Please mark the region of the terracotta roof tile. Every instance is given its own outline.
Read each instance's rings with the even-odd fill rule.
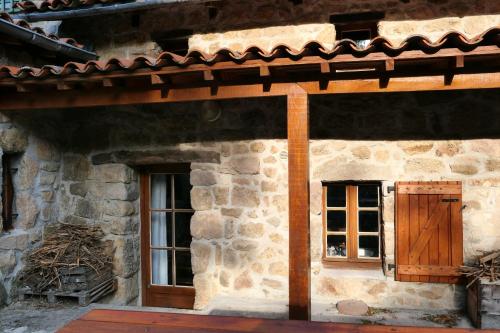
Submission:
[[[139,69],[157,69],[168,66],[186,67],[196,64],[203,64],[209,66],[219,62],[233,62],[239,64],[255,59],[259,59],[268,62],[278,58],[287,58],[291,60],[298,60],[307,56],[318,56],[324,59],[332,59],[341,54],[350,54],[358,58],[362,58],[372,53],[382,52],[391,57],[396,56],[406,51],[418,50],[431,54],[446,48],[456,48],[465,52],[471,51],[480,46],[486,45],[500,47],[500,27],[490,29],[482,34],[470,39],[458,32],[449,32],[434,43],[424,36],[416,35],[409,37],[397,46],[392,45],[387,39],[380,37],[374,39],[364,48],[360,48],[353,40],[342,40],[337,42],[332,49],[324,48],[319,42],[313,41],[306,44],[300,51],[285,45],[276,46],[273,50],[267,52],[257,47],[250,47],[244,52],[235,52],[228,49],[222,49],[213,54],[206,54],[196,50],[191,51],[185,56],[181,56],[167,52],[162,53],[156,58],[141,56],[131,59],[111,59],[107,61],[89,61],[85,63],[68,62],[63,66],[44,66],[40,68],[24,67],[19,68],[0,66],[0,78],[16,78],[21,79],[30,77],[35,78],[60,77],[77,74],[107,73],[117,71],[125,71],[129,72]]]
[[[85,47],[81,44],[80,44],[75,40],[71,38],[61,38],[54,34],[49,34],[45,32],[42,28],[38,27],[33,27],[27,22],[23,20],[15,20],[8,14],[0,11],[0,19],[16,25],[25,29],[30,30],[44,36],[54,40],[62,42],[73,46],[79,48]]]
[[[120,2],[130,2],[130,0],[126,1],[122,0],[51,0],[33,1],[27,0],[29,1],[22,1],[15,4],[15,7],[25,12],[35,12],[54,11],[74,8],[81,7],[90,6],[96,4],[102,4]]]

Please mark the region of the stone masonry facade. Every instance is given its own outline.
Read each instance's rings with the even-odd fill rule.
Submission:
[[[205,308],[216,296],[284,300],[288,298],[288,188],[285,101],[277,98],[240,101],[228,101],[210,105],[206,103],[83,109],[73,112],[61,110],[28,115],[19,111],[6,114],[3,130],[10,143],[2,146],[4,152],[19,152],[19,166],[15,177],[17,217],[14,230],[0,235],[0,254],[3,285],[9,301],[15,299],[16,275],[22,266],[22,255],[40,241],[45,226],[55,222],[99,224],[114,247],[114,270],[119,282],[118,291],[102,302],[118,304],[140,304],[140,237],[138,165],[187,162],[191,163],[191,199],[195,213],[191,222],[192,243],[191,248],[197,309]],[[470,262],[479,252],[497,249],[500,237],[496,222],[500,197],[500,140],[496,138],[499,118],[485,116],[499,113],[498,90],[465,92],[343,95],[311,99],[311,238],[313,302],[331,303],[348,298],[362,299],[372,306],[405,308],[461,308],[464,304],[464,288],[453,285],[393,281],[393,271],[388,265],[394,263],[394,196],[386,188],[399,180],[462,180],[464,196],[464,250],[466,262]],[[361,271],[326,267],[322,263],[321,181],[340,181],[345,180],[377,180],[383,183],[384,268]],[[62,128],[63,122],[71,125],[46,137],[41,134],[52,128]],[[392,121],[374,126],[372,119],[378,115]],[[42,129],[36,129],[42,118],[52,126]],[[205,110],[219,108],[218,118]],[[476,110],[473,115],[465,111]]]
[[[58,222],[100,225],[114,249],[114,272],[118,280],[118,291],[102,301],[121,305],[140,304],[140,187],[137,166],[146,164],[191,163],[192,205],[195,213],[191,221],[191,249],[197,309],[205,307],[217,296],[286,300],[288,295],[288,187],[285,101],[276,97],[243,101],[37,111],[33,112],[7,112],[0,117],[0,154],[13,154],[17,171],[14,175],[16,218],[13,230],[0,231],[0,304],[16,299],[16,278],[23,265],[23,256],[41,241],[46,226]],[[495,225],[500,215],[500,103],[498,89],[461,92],[447,92],[339,95],[311,99],[311,141],[310,148],[311,214],[312,301],[329,303],[348,298],[357,298],[377,307],[458,309],[464,306],[464,290],[462,286],[394,281],[391,265],[394,261],[394,195],[386,190],[398,180],[459,180],[463,182],[464,255],[467,263],[482,251],[499,249],[500,231]],[[74,19],[61,24],[62,32],[83,41],[92,41],[103,60],[112,57],[132,58],[140,54],[153,56],[162,52],[151,33],[180,27],[194,30],[188,46],[209,53],[223,47],[241,51],[253,44],[268,50],[283,43],[299,49],[308,41],[315,40],[330,48],[335,41],[335,26],[329,22],[328,14],[385,9],[386,17],[378,26],[379,33],[397,44],[410,35],[418,33],[435,40],[451,29],[473,36],[499,24],[499,5],[490,1],[354,1],[344,2],[306,1],[300,6],[293,6],[292,2],[275,0],[275,5],[259,0],[242,13],[240,0],[225,9],[209,24],[205,6],[142,13],[138,28],[130,25],[131,14],[117,15],[106,20]],[[341,181],[346,180],[374,180],[382,182],[383,199],[384,267],[361,271],[326,267],[322,263],[321,181]],[[209,110],[221,112],[215,117]]]

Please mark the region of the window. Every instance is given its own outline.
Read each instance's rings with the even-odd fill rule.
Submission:
[[[166,51],[180,55],[187,55],[189,48],[189,39],[193,34],[193,30],[183,29],[179,29],[163,32],[153,33],[151,37],[162,49],[164,51]]]
[[[348,39],[352,40],[361,48],[366,48],[371,40],[378,36],[378,22],[385,17],[384,12],[365,12],[361,13],[356,13],[332,15],[330,17],[330,21],[335,24],[336,34],[336,40]]]
[[[17,0],[0,0],[0,12],[4,12],[11,13],[15,11],[14,6],[16,2],[20,2]]]
[[[324,241],[323,262],[358,263],[362,266],[378,265],[381,261],[381,205],[380,184],[376,183],[323,183],[323,217]]]

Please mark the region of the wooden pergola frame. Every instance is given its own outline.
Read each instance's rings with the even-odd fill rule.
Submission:
[[[287,98],[289,203],[289,319],[310,320],[311,308],[309,197],[309,95],[327,94],[367,93],[500,88],[500,49],[495,46],[477,48],[472,54],[452,49],[445,49],[430,55],[415,50],[392,58],[381,54],[373,54],[360,60],[353,56],[340,56],[327,61],[319,57],[305,57],[300,60],[278,59],[269,63],[259,60],[237,64],[193,65],[186,68],[173,67],[160,70],[140,70],[129,73],[112,73],[87,76],[72,76],[42,80],[30,79],[0,79],[0,110],[14,110],[85,107],[117,105],[144,104],[282,96]],[[281,67],[306,65],[317,69],[317,73],[302,81],[294,79],[272,79],[273,66]],[[217,82],[216,70],[242,69],[257,70],[257,78],[244,83],[229,83]],[[439,70],[432,70],[427,73],[416,71],[397,71],[395,64],[406,61],[414,62],[417,57],[422,61],[440,61],[451,65]],[[202,86],[185,86],[173,84],[168,75],[187,73],[201,73]],[[145,77],[150,83],[149,87],[137,89],[118,84],[117,80],[126,77]],[[364,70],[368,67],[378,69],[374,71],[356,72],[353,76],[338,69],[351,68],[361,65]],[[74,89],[74,83],[97,83],[97,89],[87,90]],[[41,85],[52,85],[57,94],[49,94],[32,88]],[[468,70],[464,69],[465,60],[478,57],[474,67]],[[6,94],[2,88],[15,86],[17,92]],[[494,68],[479,65],[486,59],[495,64]]]

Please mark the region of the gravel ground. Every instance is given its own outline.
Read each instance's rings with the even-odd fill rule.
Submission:
[[[80,316],[92,308],[92,305],[87,307],[80,307],[74,302],[65,301],[52,304],[48,304],[37,298],[33,298],[25,301],[14,303],[7,307],[0,310],[0,332],[5,333],[51,333],[62,327],[68,322]]]

